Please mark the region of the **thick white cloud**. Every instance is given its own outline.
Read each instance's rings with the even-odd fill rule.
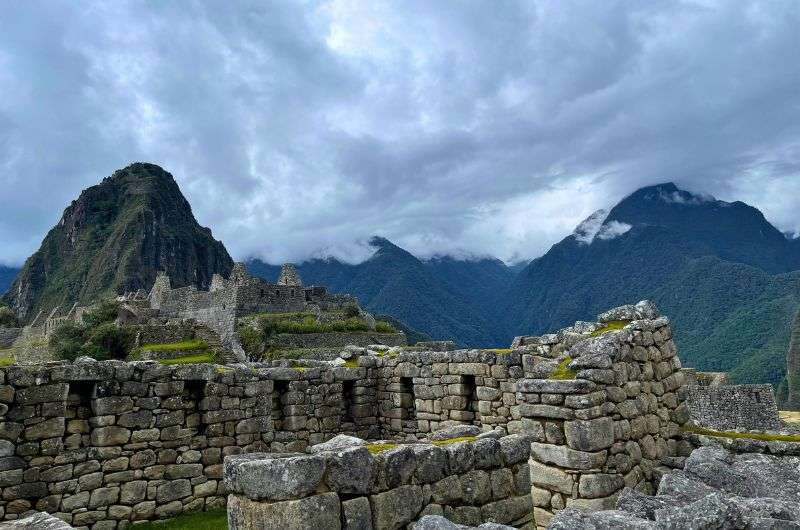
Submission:
[[[332,0],[315,2],[23,2],[4,7],[0,25],[0,261],[18,263],[33,250],[67,204],[80,190],[134,160],[159,163],[175,175],[200,220],[240,258],[254,253],[274,262],[330,254],[357,261],[370,252],[364,243],[371,234],[383,235],[419,254],[495,255],[507,261],[537,256],[598,208],[606,207],[638,187],[668,180],[728,200],[743,200],[758,207],[783,230],[800,232],[800,73],[799,4],[793,1],[647,2],[397,2]]]

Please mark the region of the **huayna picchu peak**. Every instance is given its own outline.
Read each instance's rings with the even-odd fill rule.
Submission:
[[[172,175],[157,165],[145,163],[134,163],[103,179],[101,183],[86,189],[65,210],[59,222],[48,233],[39,250],[28,259],[3,299],[23,321],[32,320],[40,311],[49,312],[59,307],[68,309],[73,304],[87,304],[103,297],[141,289],[149,289],[160,271],[168,273],[175,286],[193,285],[199,288],[208,288],[214,273],[229,275],[233,262],[223,244],[213,238],[211,230],[199,225]]]

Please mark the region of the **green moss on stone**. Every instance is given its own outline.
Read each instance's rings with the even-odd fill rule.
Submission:
[[[765,441],[775,441],[800,442],[800,434],[784,434],[764,432],[758,433],[718,431],[692,425],[684,425],[681,429],[685,432],[702,435],[725,438],[736,439],[751,439]]]
[[[171,359],[162,359],[157,362],[163,365],[180,365],[195,364],[214,363],[215,359],[213,353],[209,352],[205,352],[199,354],[184,356]]]
[[[568,356],[560,362],[554,371],[550,375],[549,379],[554,380],[568,380],[575,379],[577,373],[568,367],[569,363],[572,362],[572,358]]]
[[[599,336],[608,332],[615,331],[622,329],[631,322],[628,320],[614,320],[605,323],[599,328],[594,331],[590,334],[591,337],[595,337]]]

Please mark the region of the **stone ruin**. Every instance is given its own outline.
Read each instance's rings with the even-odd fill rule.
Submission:
[[[681,369],[668,320],[648,302],[604,312],[596,323],[580,322],[555,334],[517,338],[512,350],[467,350],[421,351],[392,348],[348,348],[344,360],[169,366],[153,362],[91,361],[0,367],[0,518],[16,520],[34,511],[47,512],[76,528],[120,530],[138,521],[167,518],[186,512],[228,507],[231,529],[358,528],[445,528],[442,516],[458,525],[504,524],[522,528],[545,528],[559,512],[611,510],[631,495],[655,494],[663,478],[679,471],[702,437],[681,430],[690,417],[693,372]]]

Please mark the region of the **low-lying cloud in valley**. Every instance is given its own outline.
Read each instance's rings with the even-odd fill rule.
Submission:
[[[753,204],[783,231],[800,232],[800,74],[799,3],[791,2],[729,2],[471,2],[275,2],[114,3],[23,2],[5,8],[0,27],[0,262],[21,263],[80,190],[134,160],[160,163],[176,177],[201,223],[210,226],[238,259],[253,254],[275,262],[332,254],[354,262],[369,254],[368,237],[377,233],[418,254],[494,255],[509,261],[538,256],[594,211],[610,205],[640,186],[671,180],[694,191]]]

